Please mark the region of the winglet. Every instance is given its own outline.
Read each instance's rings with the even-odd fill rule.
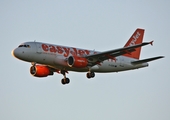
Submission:
[[[153,42],[155,41],[151,41],[150,43],[153,47]]]

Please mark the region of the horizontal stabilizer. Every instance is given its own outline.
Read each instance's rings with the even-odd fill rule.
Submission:
[[[139,60],[131,62],[131,63],[135,65],[144,63],[148,62],[162,58],[164,58],[164,56],[160,56],[156,57],[146,59],[140,60]]]

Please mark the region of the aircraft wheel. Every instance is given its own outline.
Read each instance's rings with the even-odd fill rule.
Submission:
[[[91,77],[90,73],[88,73],[87,72],[86,77],[90,79]]]
[[[64,79],[62,79],[61,82],[64,86],[66,84]]]
[[[90,73],[91,78],[94,78],[95,77],[95,73],[93,72]]]
[[[95,77],[95,73],[94,72],[90,72],[89,74],[89,71],[86,75],[86,77],[90,79],[90,78],[94,78]]]
[[[66,84],[69,84],[70,83],[70,79],[68,78],[66,78]]]
[[[64,77],[61,81],[61,82],[63,85],[67,84],[71,83],[70,82],[69,78],[64,79]]]

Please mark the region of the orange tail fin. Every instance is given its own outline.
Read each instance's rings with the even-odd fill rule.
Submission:
[[[140,28],[136,29],[136,30],[125,45],[124,47],[132,46],[138,44],[142,43],[144,34],[144,29],[138,29]],[[123,55],[131,58],[139,59],[141,50],[141,47],[137,48],[136,48],[134,52]]]

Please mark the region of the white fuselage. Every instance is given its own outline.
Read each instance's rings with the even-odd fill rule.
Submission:
[[[81,57],[94,54],[99,52],[94,51],[90,50],[76,48],[50,44],[38,42],[26,42],[22,44],[17,48],[12,51],[12,53],[15,57],[24,61],[30,62],[34,62],[40,64],[47,65],[58,70],[65,69],[69,71],[86,72],[90,69],[88,67],[82,68],[78,68],[70,67],[67,63],[67,58],[70,56],[81,56]],[[148,66],[148,63],[144,63],[136,65],[131,64],[132,61],[136,61],[136,59],[131,58],[124,56],[118,56],[120,57],[116,57],[115,60],[111,59],[106,60],[90,68],[92,72],[116,72],[128,70],[135,69]]]

